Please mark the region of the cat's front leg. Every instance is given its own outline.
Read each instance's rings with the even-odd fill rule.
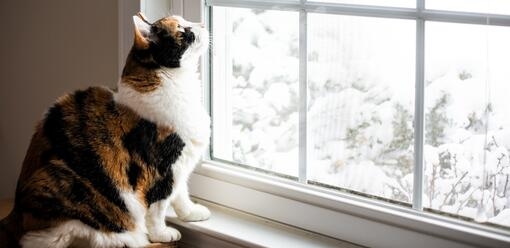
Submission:
[[[189,222],[206,220],[210,218],[211,213],[210,213],[209,209],[202,205],[194,203],[190,200],[189,195],[186,188],[186,190],[181,189],[181,192],[178,192],[172,202],[172,205],[179,219],[183,221]]]
[[[161,200],[150,205],[146,217],[146,224],[150,241],[153,242],[169,242],[178,240],[181,238],[181,234],[177,229],[167,226],[165,222],[166,211],[170,201],[168,197],[167,199]]]
[[[187,222],[207,220],[211,214],[209,210],[204,206],[192,202],[189,197],[187,181],[194,167],[195,161],[183,160],[182,163],[178,163],[172,168],[174,181],[174,191],[172,192],[171,201],[172,206],[178,217],[180,219]]]

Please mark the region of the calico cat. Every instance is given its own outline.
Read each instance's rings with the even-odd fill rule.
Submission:
[[[167,242],[180,239],[179,231],[165,224],[166,208],[171,204],[181,221],[198,221],[208,219],[210,212],[206,207],[192,202],[188,196],[187,180],[208,143],[210,134],[210,119],[201,104],[200,84],[198,72],[198,58],[206,51],[209,40],[209,33],[201,24],[191,23],[177,16],[163,18],[151,24],[140,13],[133,17],[135,34],[133,46],[129,54],[116,92],[100,87],[93,87],[60,97],[37,126],[26,155],[16,189],[14,210],[1,224],[0,247],[66,247],[72,245],[80,245],[88,247],[142,247],[152,242]]]

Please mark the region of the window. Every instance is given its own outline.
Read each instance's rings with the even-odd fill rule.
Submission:
[[[510,28],[506,27],[468,24],[428,22],[426,26],[425,49],[425,142],[424,148],[425,160],[425,189],[423,197],[425,207],[456,215],[467,217],[475,220],[510,227],[509,185],[510,175],[509,145],[510,139],[510,108],[505,99],[506,92],[510,92],[510,78],[505,70],[510,50],[507,44],[510,40]]]
[[[309,183],[342,188],[406,203],[412,202],[412,181],[406,180],[406,176],[412,175],[413,149],[413,132],[412,128],[414,88],[415,34],[415,24],[409,20],[310,13],[308,17],[308,101],[307,122],[309,135],[307,140],[310,144],[308,151],[309,159],[307,165]]]
[[[433,0],[357,1],[347,0],[319,1],[216,1],[207,1],[209,22],[212,32],[212,47],[210,60],[211,102],[213,125],[211,159],[281,177],[302,183],[378,199],[422,211],[431,212],[492,225],[503,229],[510,227],[510,108],[504,99],[510,90],[510,78],[506,72],[510,55],[510,2],[502,0],[456,1]]]
[[[298,113],[299,91],[299,13],[287,11],[261,11],[245,8],[214,7],[212,27],[213,33],[213,85],[213,112],[219,114],[213,116],[214,122],[213,156],[218,159],[247,165],[292,177],[298,177],[298,130],[299,124]]]
[[[463,11],[470,12],[487,13],[502,14],[506,15],[510,14],[510,6],[506,0],[472,0],[468,1],[460,0],[426,0],[425,4],[427,8],[434,9],[454,11]]]

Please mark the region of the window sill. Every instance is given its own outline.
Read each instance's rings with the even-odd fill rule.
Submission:
[[[204,161],[190,178],[190,194],[198,198],[247,213],[337,239],[371,247],[503,247],[510,245],[510,237],[506,231],[432,214],[351,195],[334,192],[311,186],[304,185],[291,181],[258,173],[211,161]]]
[[[304,247],[334,247],[351,248],[360,247],[347,242],[341,241],[278,223],[238,211],[205,201],[194,199],[198,202],[208,207],[212,213],[210,220],[199,222],[183,222],[178,219],[173,211],[169,210],[167,217],[167,222],[179,229],[183,233],[183,238],[179,242],[192,247]]]

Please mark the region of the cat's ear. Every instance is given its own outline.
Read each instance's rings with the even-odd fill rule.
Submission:
[[[141,49],[144,50],[149,48],[149,38],[148,38],[150,34],[150,26],[145,19],[145,17],[140,13],[136,14],[138,15],[133,16],[134,28],[135,37],[134,38],[134,45],[137,49]]]

